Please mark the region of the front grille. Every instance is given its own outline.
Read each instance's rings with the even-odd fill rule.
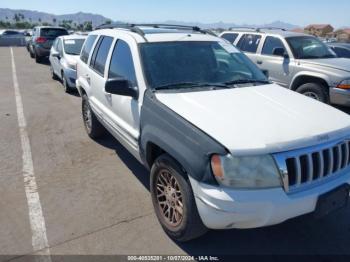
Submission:
[[[301,187],[337,174],[346,168],[350,165],[350,140],[343,140],[343,141],[316,147],[293,151],[275,155],[275,158],[280,169],[284,177],[284,185],[286,190],[289,191]]]

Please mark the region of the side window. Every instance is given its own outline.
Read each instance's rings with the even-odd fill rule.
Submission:
[[[235,41],[238,35],[237,33],[226,33],[221,36],[221,37],[227,40],[231,43],[233,44]]]
[[[83,48],[81,54],[80,58],[83,62],[87,63],[89,56],[90,52],[97,37],[97,35],[90,35],[86,40]]]
[[[242,51],[252,53],[256,53],[258,47],[261,39],[261,36],[259,35],[250,34],[246,34],[242,36],[237,45],[238,48]]]
[[[130,48],[128,44],[124,41],[122,40],[118,40],[113,51],[108,77],[111,78],[116,78],[121,77],[128,80],[135,86],[136,84],[136,77],[134,65]]]
[[[58,53],[62,56],[63,54],[63,50],[62,43],[61,39],[58,39],[57,44],[57,49]]]
[[[267,55],[273,55],[273,52],[275,48],[281,48],[285,49],[285,48],[282,42],[279,38],[267,36],[262,50],[262,54]]]
[[[338,47],[334,47],[334,50],[335,52],[339,57],[350,58],[350,50],[349,50],[342,48]]]
[[[99,41],[98,46],[97,44],[94,52],[95,54],[96,51],[96,56],[94,53],[93,56],[94,60],[92,60],[90,65],[99,73],[102,75],[104,74],[105,67],[108,54],[112,44],[113,40],[113,38],[111,37],[103,36]]]

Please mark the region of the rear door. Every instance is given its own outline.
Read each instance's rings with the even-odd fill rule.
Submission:
[[[292,79],[293,68],[292,64],[294,60],[289,57],[292,57],[288,54],[288,50],[283,42],[280,38],[273,36],[266,36],[263,45],[260,56],[257,60],[257,65],[263,70],[267,70],[269,74],[269,79],[274,82],[282,86],[287,87]],[[281,56],[277,56],[273,54],[276,48],[283,48],[289,56],[288,58]]]
[[[83,87],[86,92],[88,92],[88,96],[89,95],[90,89],[90,81],[91,83],[90,74],[90,69],[88,65],[92,52],[98,37],[97,35],[89,35],[86,40],[83,46],[80,56],[80,60],[77,64],[77,81],[80,83],[77,85]]]
[[[111,111],[108,105],[109,105],[110,96],[105,93],[105,84],[107,80],[106,72],[108,69],[107,65],[107,60],[111,51],[111,47],[114,40],[113,37],[101,35],[96,44],[90,60],[89,66],[90,82],[90,89],[89,98],[90,104],[95,112],[99,117],[101,119],[105,121],[110,122],[111,115]]]

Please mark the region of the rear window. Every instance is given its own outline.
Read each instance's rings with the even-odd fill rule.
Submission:
[[[238,35],[237,33],[226,33],[221,36],[221,37],[227,40],[231,43],[233,44],[235,41]]]
[[[64,40],[64,45],[65,53],[71,55],[79,55],[81,51],[81,49],[84,43],[85,39],[68,39]]]
[[[241,51],[252,53],[256,53],[258,47],[261,39],[261,37],[260,35],[248,34],[244,34],[238,43],[237,46]]]
[[[68,35],[68,31],[64,29],[56,28],[41,28],[40,34],[44,37],[56,37],[64,35]]]

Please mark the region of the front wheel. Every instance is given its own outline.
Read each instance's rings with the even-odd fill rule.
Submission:
[[[104,128],[95,115],[90,106],[87,95],[85,93],[82,98],[82,113],[85,129],[90,138],[95,139],[100,137],[104,135],[106,132],[105,128]]]
[[[329,101],[329,96],[326,89],[323,85],[316,83],[306,83],[297,88],[297,92],[306,96],[324,103],[328,103]]]
[[[207,229],[204,225],[199,215],[190,183],[186,175],[180,165],[172,158],[168,154],[164,154],[156,159],[151,169],[151,181],[150,186],[153,205],[158,219],[166,233],[172,238],[178,241],[185,242],[201,236],[207,232]]]

